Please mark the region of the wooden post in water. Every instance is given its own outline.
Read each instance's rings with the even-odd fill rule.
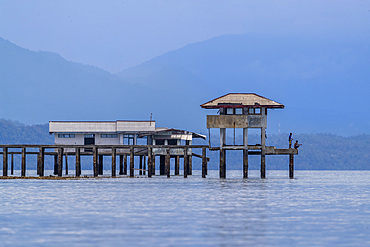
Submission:
[[[98,155],[99,160],[98,161],[98,165],[99,175],[103,175],[103,161],[104,163],[103,159],[104,159],[103,155]]]
[[[144,155],[143,169],[143,175],[146,175],[146,156]]]
[[[123,175],[127,175],[127,156],[125,153],[124,158],[124,164]]]
[[[155,175],[156,169],[155,164],[156,166],[156,158],[154,154],[152,156],[152,160],[151,158],[152,162],[152,175]]]
[[[152,148],[150,147],[148,147],[148,177],[151,178],[152,176]]]
[[[40,156],[41,154],[40,149],[37,155],[37,162],[36,171],[38,176],[40,176],[41,170],[41,160]]]
[[[266,178],[266,172],[265,155],[265,138],[266,134],[265,129],[263,126],[261,129],[261,177],[262,179]]]
[[[3,176],[8,176],[8,149],[7,147],[3,147]]]
[[[119,175],[124,175],[123,168],[123,155],[119,155],[119,164],[120,162],[119,171]]]
[[[68,155],[69,154],[65,153],[65,174],[68,175]]]
[[[76,177],[79,177],[81,174],[81,163],[80,148],[75,147],[77,148],[75,148],[76,156],[76,164],[75,164],[76,166],[75,171],[76,169],[75,173],[76,171]]]
[[[22,156],[21,171],[21,176],[24,177],[26,176],[26,148],[23,147],[22,150]]]
[[[265,156],[265,149],[266,148],[262,147],[261,152],[261,172],[260,170],[261,174],[261,179],[265,179],[266,177],[266,171]]]
[[[130,177],[134,177],[134,148],[132,147],[130,147]]]
[[[207,164],[206,149],[204,146],[202,149],[202,178],[206,178]]]
[[[112,148],[112,177],[116,177],[116,149],[114,148]]]
[[[142,174],[143,165],[142,167],[143,164],[143,157],[141,154],[139,157],[139,175],[143,175]]]
[[[54,156],[54,170],[53,174],[56,175],[58,174],[58,156],[56,153]]]
[[[181,156],[177,155],[175,157],[175,175],[179,175],[179,169],[180,157]]]
[[[226,152],[223,148],[226,142],[226,129],[224,128],[220,128],[220,161],[219,174],[220,178],[226,178]]]
[[[291,154],[289,156],[289,178],[292,179],[294,178],[294,156],[295,155]]]
[[[248,128],[243,128],[243,143],[244,147],[243,152],[243,178],[248,178]]]
[[[99,173],[98,164],[98,150],[96,146],[94,146],[93,149],[93,175],[94,177],[98,177]]]
[[[160,175],[165,175],[165,157],[167,156],[161,155],[160,156]]]
[[[165,167],[167,178],[170,178],[170,148],[167,148],[166,151],[165,163]]]
[[[14,175],[14,155],[12,152],[11,157],[11,175]]]
[[[44,157],[45,157],[44,154],[45,149],[44,147],[40,147],[39,150],[39,155],[40,169],[39,176],[43,177],[44,175],[44,160],[45,162]]]
[[[184,148],[184,178],[187,178],[188,174],[188,148]]]
[[[58,176],[61,177],[62,177],[63,161],[63,148],[58,148]]]

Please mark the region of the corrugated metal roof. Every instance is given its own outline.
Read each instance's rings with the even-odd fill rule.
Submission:
[[[230,93],[200,105],[203,108],[209,109],[220,108],[233,108],[254,107],[278,108],[284,108],[284,105],[254,93]]]

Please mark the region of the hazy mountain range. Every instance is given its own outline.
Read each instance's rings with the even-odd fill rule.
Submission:
[[[352,135],[370,132],[370,117],[367,100],[370,89],[369,81],[370,77],[370,50],[368,38],[327,36],[320,38],[255,36],[250,34],[221,36],[206,41],[193,44],[165,54],[115,75],[98,68],[67,61],[57,54],[46,52],[37,52],[24,49],[6,40],[0,38],[0,117],[15,120],[29,124],[38,123],[45,123],[50,120],[90,120],[149,119],[151,112],[158,125],[205,132],[205,114],[214,112],[201,109],[198,105],[229,92],[254,92],[282,103],[287,107],[283,110],[270,111],[268,133],[285,132],[316,133],[334,133],[344,135]]]

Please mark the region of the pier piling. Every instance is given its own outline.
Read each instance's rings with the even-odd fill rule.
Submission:
[[[165,167],[167,178],[170,178],[170,148],[167,148],[166,151],[167,155],[166,153],[165,160]]]
[[[112,177],[116,177],[116,149],[114,148],[112,148]]]
[[[7,147],[3,147],[3,176],[8,176],[8,149]]]
[[[289,178],[292,179],[294,178],[294,156],[295,155],[291,154],[289,156]]]
[[[75,148],[76,156],[76,164],[75,164],[76,166],[75,171],[76,169],[75,173],[76,171],[76,175],[78,178],[81,174],[81,163],[80,148]]]
[[[24,177],[26,176],[26,148],[23,147],[22,150],[22,154],[21,169],[21,176]]]
[[[134,149],[132,146],[130,149],[130,177],[134,177]]]

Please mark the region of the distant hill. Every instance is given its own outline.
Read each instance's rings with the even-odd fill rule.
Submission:
[[[370,91],[370,54],[369,37],[342,37],[331,35],[315,39],[307,37],[265,36],[255,36],[251,34],[243,35],[226,35],[190,45],[163,55],[130,69],[125,70],[119,74],[125,81],[138,83],[155,89],[164,88],[168,98],[178,97],[178,109],[184,110],[183,104],[187,103],[194,113],[185,112],[197,125],[204,126],[204,119],[197,105],[229,92],[254,92],[275,100],[286,105],[285,110],[278,110],[271,113],[269,123],[269,131],[276,133],[281,132],[322,133],[336,133],[350,135],[364,133],[370,133],[370,116],[368,108],[367,98]],[[184,99],[186,94],[188,98]]]
[[[367,99],[370,88],[369,80],[370,76],[370,49],[368,37],[340,37],[328,36],[315,39],[300,37],[258,36],[247,34],[245,35],[228,35],[193,44],[163,55],[116,75],[111,74],[98,68],[68,61],[56,54],[48,52],[37,52],[24,49],[0,37],[0,117],[19,121],[28,124],[45,123],[51,120],[84,120],[149,119],[151,112],[158,126],[178,128],[198,132],[205,132],[205,115],[214,111],[200,109],[200,104],[229,92],[254,92],[285,104],[286,108],[269,112],[268,134],[288,132],[301,133],[331,133],[345,135],[370,134],[370,118]]]
[[[17,120],[28,124],[43,123],[53,120],[105,120],[133,117],[131,113],[138,111],[128,106],[139,88],[125,83],[124,80],[101,69],[68,61],[55,53],[45,52],[36,52],[21,48],[6,40],[0,38],[0,81],[1,85],[0,96],[0,117]]]

